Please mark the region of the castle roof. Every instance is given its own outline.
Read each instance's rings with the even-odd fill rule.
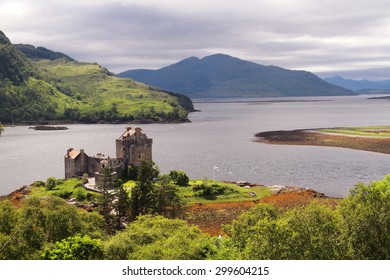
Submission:
[[[84,150],[83,149],[79,150],[74,150],[73,148],[69,148],[67,152],[66,157],[68,157],[72,159],[76,159],[81,153],[84,153]]]
[[[141,128],[137,128],[133,129],[131,127],[127,127],[126,131],[118,138],[121,140],[131,138],[133,136],[137,134],[142,135],[140,134],[145,134],[143,133]]]
[[[69,155],[70,158],[75,159],[80,155],[80,151],[78,150],[71,150],[68,155]]]

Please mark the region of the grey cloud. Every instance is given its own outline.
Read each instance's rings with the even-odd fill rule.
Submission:
[[[236,0],[214,1],[198,1],[196,5],[191,2],[173,1],[149,1],[154,4],[146,5],[144,1],[121,1],[116,2],[100,0],[93,4],[81,1],[52,1],[43,1],[36,4],[29,17],[25,17],[25,22],[15,22],[6,24],[12,33],[22,42],[45,46],[68,54],[81,61],[97,62],[115,72],[136,68],[159,68],[190,56],[203,56],[218,52],[223,52],[262,64],[271,64],[294,69],[315,69],[328,72],[330,68],[344,70],[348,67],[359,67],[367,70],[371,61],[374,69],[376,64],[390,64],[389,47],[386,43],[390,30],[387,13],[390,9],[390,2],[383,0],[373,0],[369,2],[361,0],[349,1],[314,1],[304,0],[284,1],[280,0],[266,1],[249,0],[245,2]],[[21,37],[32,41],[21,41]]]

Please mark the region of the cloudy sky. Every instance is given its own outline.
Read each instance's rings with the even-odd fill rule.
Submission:
[[[223,53],[265,65],[274,65],[290,69],[308,70],[322,77],[337,75],[357,79],[390,79],[390,1],[384,0],[186,0],[0,0],[0,28],[10,39],[14,43],[27,43],[63,52],[80,61],[96,62],[116,73],[129,69],[144,68],[155,69],[175,63],[180,60],[192,56],[202,57],[217,53]]]

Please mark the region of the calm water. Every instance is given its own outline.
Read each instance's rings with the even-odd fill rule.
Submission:
[[[269,185],[278,184],[313,188],[330,196],[345,196],[357,181],[367,182],[380,179],[386,174],[390,173],[390,155],[338,148],[301,146],[276,146],[251,142],[257,132],[272,130],[345,126],[378,125],[390,125],[390,102],[381,100],[368,100],[362,96],[358,97],[273,99],[269,102],[211,103],[195,103],[195,107],[202,111],[190,114],[191,123],[159,125],[155,124],[141,125],[147,135],[154,139],[153,156],[161,171],[165,173],[173,169],[185,170],[191,178],[213,178],[223,180],[242,180]],[[69,146],[76,149],[84,148],[87,154],[93,155],[99,152],[115,157],[115,139],[121,135],[127,125],[69,125],[68,131],[36,131],[23,127],[7,127],[0,139],[0,195],[6,194],[20,186],[38,180],[46,180],[49,176],[64,177],[64,155]],[[219,166],[219,171],[213,172],[213,165]]]

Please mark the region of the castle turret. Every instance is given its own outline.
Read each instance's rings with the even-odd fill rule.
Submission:
[[[133,129],[129,126],[124,133],[116,140],[116,157],[123,160],[126,166],[133,165],[139,166],[142,161],[152,162],[152,139],[149,139],[143,132],[141,128],[137,128]]]

